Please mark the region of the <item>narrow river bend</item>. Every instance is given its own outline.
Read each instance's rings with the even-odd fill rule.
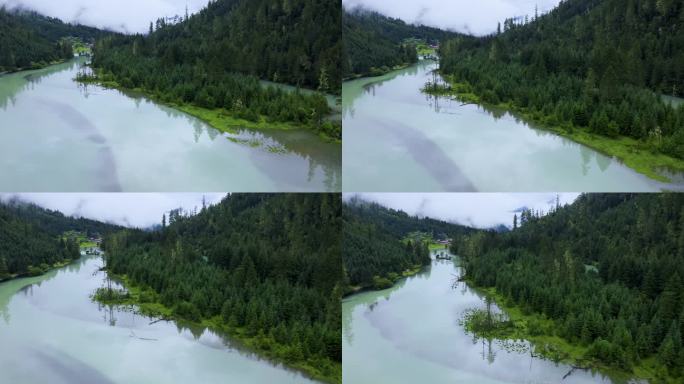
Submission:
[[[543,192],[572,191],[597,192],[658,191],[662,189],[684,189],[684,178],[674,174],[675,184],[660,183],[636,172],[614,159],[589,148],[524,122],[507,112],[475,105],[465,105],[449,98],[436,98],[422,94],[421,89],[432,76],[430,72],[438,66],[434,61],[423,61],[414,66],[379,77],[359,79],[343,83],[343,160],[343,191],[388,192],[442,192],[482,191],[487,192]]]
[[[99,270],[102,265],[101,257],[83,257],[70,265],[37,277],[17,279],[0,284],[0,370],[5,383],[97,384],[196,383],[311,384],[315,383],[298,373],[274,365],[232,345],[230,341],[209,330],[182,326],[168,321],[153,322],[150,318],[96,304],[89,297],[95,289],[103,285],[105,273]]]
[[[429,383],[471,383],[494,384],[535,383],[607,384],[614,382],[609,378],[597,373],[575,370],[564,364],[558,364],[532,356],[525,348],[510,348],[497,341],[474,340],[472,336],[466,333],[460,323],[464,311],[475,308],[485,308],[484,298],[463,282],[454,284],[454,279],[462,273],[457,260],[433,260],[432,265],[416,276],[409,278],[386,290],[360,293],[346,298],[343,302],[343,376],[345,384],[382,383],[392,384]]]

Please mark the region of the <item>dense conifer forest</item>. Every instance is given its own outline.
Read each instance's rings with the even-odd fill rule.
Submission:
[[[342,17],[342,30],[344,46],[342,60],[342,68],[345,77],[376,75],[382,74],[397,66],[415,63],[418,59],[416,44],[407,42],[407,39],[415,39],[424,41],[428,44],[438,44],[442,40],[456,35],[433,27],[410,25],[399,19],[390,18],[375,12],[359,8],[348,10],[344,9]]]
[[[684,196],[677,194],[589,194],[581,196],[573,205],[557,208],[543,216],[525,210],[514,230],[506,233],[481,232],[461,238],[453,244],[453,250],[463,258],[467,278],[479,287],[494,287],[507,303],[520,307],[524,313],[539,313],[551,320],[552,325],[528,331],[537,335],[558,336],[585,349],[582,358],[630,372],[636,368],[644,375],[644,367],[650,367],[647,375],[657,382],[666,378],[677,383],[684,375],[684,281]]]
[[[87,219],[68,217],[59,212],[45,209],[35,205],[15,200],[0,203],[0,280],[16,275],[35,274],[43,273],[53,265],[80,257],[79,246],[73,239],[62,238],[63,233],[69,231],[80,231],[87,234],[103,234],[120,228],[116,226]]]
[[[507,20],[495,34],[480,38],[460,36],[440,46],[440,69],[458,93],[477,95],[482,101],[494,104],[503,103],[551,126],[561,126],[571,134],[577,129],[609,137],[626,136],[637,140],[642,147],[680,159],[684,159],[684,106],[675,107],[661,100],[659,94],[684,96],[684,2],[671,0],[566,0],[548,14]]]
[[[353,287],[369,287],[382,288],[387,286],[387,280],[394,281],[406,271],[430,264],[430,257],[427,243],[415,241],[406,238],[411,232],[423,232],[436,237],[462,235],[472,232],[470,228],[429,218],[422,218],[411,216],[402,211],[386,208],[380,205],[355,198],[344,204],[343,213],[344,222],[343,229],[343,261],[347,283]]]
[[[84,42],[93,42],[98,37],[106,33],[95,28],[78,25],[67,24],[55,18],[43,16],[31,11],[8,9],[0,5],[0,72],[43,67],[52,62],[73,58],[72,40],[65,38],[77,38]]]
[[[331,382],[341,382],[341,317],[340,306],[342,274],[340,255],[341,197],[334,194],[235,194],[227,197],[217,205],[203,208],[195,215],[187,215],[179,211],[172,211],[160,230],[151,232],[126,230],[105,238],[107,271],[117,275],[125,275],[131,284],[153,290],[155,297],[177,317],[196,322],[207,321],[241,339],[246,339],[251,347],[266,355],[303,370],[315,377]]]
[[[160,19],[150,25],[149,33],[145,35],[113,36],[98,41],[94,53],[93,65],[102,71],[101,81],[114,81],[124,88],[140,88],[167,102],[195,105],[207,109],[222,109],[241,119],[256,122],[263,116],[270,122],[291,122],[309,126],[331,137],[341,138],[341,131],[325,119],[331,111],[323,95],[300,92],[289,92],[261,84],[260,80],[268,80],[316,90],[326,93],[340,93],[341,81],[339,58],[341,47],[340,16],[341,3],[330,0],[291,0],[280,2],[265,0],[216,0],[197,14],[180,16],[170,20]]]

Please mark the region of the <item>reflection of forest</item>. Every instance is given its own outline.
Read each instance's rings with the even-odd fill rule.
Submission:
[[[206,133],[209,140],[213,141],[220,136],[237,144],[247,146],[253,149],[252,155],[256,165],[275,181],[287,184],[293,184],[292,173],[282,172],[283,168],[273,167],[273,158],[279,154],[292,156],[291,161],[296,156],[308,163],[308,176],[306,168],[302,171],[302,179],[323,183],[326,189],[332,191],[341,189],[341,144],[326,142],[316,135],[305,130],[251,130],[237,128],[234,133],[223,133],[212,128],[200,120],[175,109],[158,104],[135,92],[109,90],[106,92],[117,92],[123,96],[132,99],[137,107],[149,103],[164,111],[169,118],[187,121],[195,142],[199,142],[202,134]],[[0,105],[5,111],[16,102],[17,95],[24,91],[33,89],[36,84],[40,84],[46,76],[67,71],[75,75],[87,59],[83,58],[38,70],[28,71],[11,74],[0,77]],[[95,92],[105,91],[101,86],[81,84],[74,81],[73,86],[78,88],[81,95],[86,98]],[[71,122],[80,128],[84,124]]]
[[[365,94],[375,95],[378,87],[381,87],[383,84],[401,76],[409,76],[416,75],[419,70],[434,63],[430,61],[424,61],[417,64],[401,70],[394,71],[384,75],[376,77],[364,78],[349,81],[343,84],[343,96],[342,109],[343,117],[349,115],[354,117],[354,102],[360,97]]]
[[[343,300],[342,321],[343,338],[346,339],[349,344],[353,344],[354,337],[353,326],[354,312],[357,311],[371,312],[375,310],[378,305],[387,304],[388,305],[393,293],[403,288],[407,282],[416,279],[426,280],[430,278],[432,271],[431,266],[426,266],[422,271],[412,276],[398,280],[392,287],[379,291],[367,291],[361,292],[351,295]]]
[[[194,139],[197,143],[204,132],[213,141],[219,136],[224,136],[233,142],[271,153],[294,154],[303,159],[307,160],[309,165],[308,181],[312,181],[316,171],[319,167],[323,172],[325,177],[324,183],[327,190],[341,190],[341,144],[325,142],[315,135],[305,130],[257,130],[241,128],[237,128],[235,133],[223,133],[195,118],[173,109],[166,108],[168,114],[174,117],[185,117],[193,129]],[[261,169],[273,177],[278,178],[280,172],[265,165]],[[256,163],[259,167],[262,163]]]
[[[78,273],[82,265],[86,262],[88,258],[81,257],[79,260],[59,269],[53,269],[42,275],[31,277],[27,277],[15,279],[0,283],[0,319],[6,323],[10,322],[11,318],[8,307],[11,300],[15,294],[20,293],[26,296],[32,296],[34,288],[39,287],[45,282],[49,281],[56,277],[59,270],[66,270],[74,273]]]
[[[482,351],[481,356],[484,360],[486,359],[489,364],[492,364],[495,360],[496,356],[496,352],[495,351],[492,347],[492,339],[484,339],[484,338],[481,340],[482,344]]]
[[[314,175],[316,169],[320,168],[324,174],[324,183],[328,191],[336,191],[341,190],[342,178],[341,180],[342,164],[341,145],[337,143],[330,143],[322,141],[319,137],[307,131],[302,130],[292,131],[270,130],[256,131],[243,129],[239,131],[239,135],[245,135],[253,140],[256,139],[262,143],[262,147],[271,152],[280,152],[293,153],[308,161],[309,167],[308,180],[311,181]],[[270,170],[262,169],[267,172]]]
[[[579,147],[581,157],[580,162],[582,174],[587,176],[592,167],[592,158],[594,159],[598,170],[604,172],[608,169],[614,160],[587,147],[568,139],[561,137],[539,125],[526,120],[519,115],[492,105],[473,105],[465,103],[453,97],[425,94],[425,101],[435,113],[457,115],[464,108],[474,108],[485,117],[490,117],[496,120],[505,119],[513,119],[516,124],[522,124],[529,128],[539,137],[549,137],[560,138],[563,146]],[[396,71],[380,77],[355,80],[344,84],[344,107],[345,116],[354,116],[355,111],[353,107],[355,100],[365,94],[375,96],[378,89],[386,83],[404,75],[413,76],[420,76],[424,75],[432,81],[443,82],[442,78],[437,74],[434,78],[429,73],[436,69],[436,65],[432,62],[424,62],[403,70]],[[412,94],[420,93],[421,89],[406,89],[405,93]],[[398,122],[392,122],[391,127],[396,130]],[[381,123],[376,122],[376,127]]]
[[[256,130],[236,127],[235,132],[231,133],[224,133],[213,128],[199,119],[173,108],[158,104],[139,93],[131,91],[116,90],[124,96],[133,99],[138,107],[142,103],[150,103],[160,108],[169,118],[178,119],[185,119],[192,128],[194,142],[198,143],[202,135],[206,133],[208,138],[213,142],[219,136],[224,137],[233,142],[271,153],[294,154],[308,161],[309,165],[309,174],[308,181],[312,180],[316,170],[320,167],[325,176],[324,184],[329,191],[341,190],[341,144],[326,142],[307,130]],[[266,173],[276,178],[282,174],[278,170],[265,166],[261,169]]]
[[[38,70],[23,71],[0,76],[0,108],[6,110],[8,105],[16,103],[16,96],[20,93],[28,89],[32,89],[36,84],[40,84],[44,77],[63,71],[73,70],[75,66],[79,65],[86,59],[80,58],[62,64],[54,65]]]

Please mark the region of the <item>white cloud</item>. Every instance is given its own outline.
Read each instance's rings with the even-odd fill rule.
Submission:
[[[30,201],[42,207],[59,211],[69,216],[83,217],[126,226],[145,228],[160,223],[163,214],[173,209],[180,208],[190,212],[201,207],[204,196],[208,205],[218,203],[226,194],[222,193],[209,193],[205,194],[193,193],[21,193],[19,194],[0,194],[0,200],[6,200],[17,197],[24,201]]]
[[[396,193],[348,193],[343,196],[347,200],[354,196],[359,196],[364,200],[376,202],[384,206],[402,210],[411,215],[425,216],[479,228],[489,228],[501,225],[512,226],[514,213],[521,208],[526,208],[548,212],[551,207],[555,206],[555,200],[558,195],[561,205],[572,203],[578,197],[580,193],[565,193],[559,194],[545,193]]]
[[[529,15],[533,17],[536,5],[540,12],[546,12],[556,7],[561,0],[417,0],[342,0],[344,6],[349,8],[360,6],[378,11],[384,14],[395,18],[399,18],[409,23],[417,23],[478,35],[484,35],[496,31],[498,21],[502,23],[507,18]]]
[[[13,8],[18,6],[35,10],[42,14],[60,19],[66,22],[77,22],[87,25],[119,31],[133,33],[138,32],[142,33],[148,30],[150,22],[160,17],[170,17],[176,15],[184,15],[186,3],[190,13],[195,13],[207,5],[208,0],[73,0],[0,0],[0,4]]]

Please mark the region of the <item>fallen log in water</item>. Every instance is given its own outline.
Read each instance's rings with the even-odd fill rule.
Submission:
[[[166,317],[162,317],[162,318],[157,319],[149,323],[149,325],[152,325],[157,323],[161,321],[170,321],[171,319]]]
[[[133,337],[141,340],[150,341],[158,341],[158,339],[148,338],[138,337],[131,329],[131,335],[130,333],[129,337]]]
[[[573,365],[571,365],[571,369],[563,376],[562,380],[566,379],[569,376],[576,370],[583,370],[585,371],[590,369],[589,367],[585,367]]]

